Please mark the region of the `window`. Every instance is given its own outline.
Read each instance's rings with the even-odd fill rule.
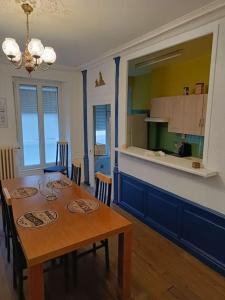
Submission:
[[[59,111],[58,107],[60,86],[53,84],[47,84],[37,83],[33,84],[16,81],[15,85],[17,98],[18,128],[19,139],[22,150],[22,163],[24,168],[34,167],[42,167],[47,164],[51,164],[55,161],[56,153],[56,144],[59,139]]]
[[[212,56],[213,34],[209,34],[183,42],[161,50],[138,57],[128,61],[128,79],[127,102],[127,140],[126,145],[148,150],[151,150],[150,155],[158,156],[162,152],[169,155],[178,156],[190,156],[199,159],[203,159],[206,115],[208,104],[208,93],[210,82],[210,69]]]

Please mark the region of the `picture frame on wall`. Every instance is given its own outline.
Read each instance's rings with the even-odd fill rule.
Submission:
[[[2,97],[0,97],[0,128],[7,128],[8,126],[7,111],[7,105],[6,98]]]

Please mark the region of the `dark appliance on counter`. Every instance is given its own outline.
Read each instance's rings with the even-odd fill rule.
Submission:
[[[182,142],[178,148],[178,156],[183,157],[191,156],[192,154],[191,144],[184,142]]]

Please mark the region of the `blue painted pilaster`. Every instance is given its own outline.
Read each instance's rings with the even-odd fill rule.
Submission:
[[[87,119],[87,70],[83,70],[82,72],[83,78],[83,118],[84,136],[84,183],[89,185],[89,166],[88,147],[88,138]]]
[[[115,58],[114,59],[116,68],[115,73],[115,148],[119,147],[118,146],[118,118],[119,102],[118,104],[119,98],[119,70],[120,62],[120,58],[119,56]],[[114,173],[114,202],[117,203],[118,203],[118,194],[119,180],[118,175],[119,177],[118,160],[118,151],[115,150],[115,154]]]

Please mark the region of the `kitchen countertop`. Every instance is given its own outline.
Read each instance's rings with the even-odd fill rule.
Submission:
[[[210,170],[205,168],[201,165],[201,168],[197,169],[193,168],[192,166],[192,162],[194,161],[198,161],[201,163],[201,159],[197,158],[189,157],[177,157],[172,155],[156,156],[154,151],[147,150],[136,147],[127,147],[129,148],[119,149],[117,150],[122,154],[128,155],[145,160],[155,163],[156,163],[179,170],[186,172],[203,177],[207,178],[218,175],[218,171]]]

